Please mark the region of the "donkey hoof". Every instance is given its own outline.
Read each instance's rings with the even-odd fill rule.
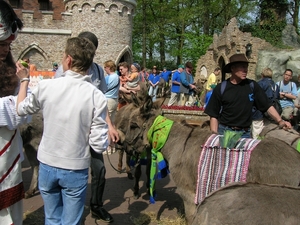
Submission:
[[[128,179],[133,180],[134,178],[132,174],[133,173],[127,173],[127,175]]]
[[[135,200],[139,199],[140,195],[139,193],[135,194],[137,193],[134,193],[134,198]]]

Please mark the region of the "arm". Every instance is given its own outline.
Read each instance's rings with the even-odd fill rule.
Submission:
[[[20,63],[18,62],[16,63],[17,71],[16,73],[20,80],[21,80],[20,87],[17,100],[17,104],[16,106],[18,115],[20,115],[18,108],[20,102],[21,102],[25,99],[27,95],[27,91],[29,83],[29,73],[28,69],[27,69]]]
[[[109,116],[108,111],[107,109],[106,122],[108,125],[109,140],[110,140],[115,143],[119,141],[119,135],[117,131],[113,125]]]
[[[291,128],[291,124],[289,122],[282,120],[281,116],[277,113],[276,109],[272,106],[267,110],[268,113],[276,123],[278,123],[279,126],[283,128],[284,127],[285,127],[289,129]]]
[[[210,129],[212,132],[217,134],[218,132],[218,122],[217,118],[213,117],[210,117]]]
[[[192,84],[194,82],[192,80],[192,83],[190,83],[189,82],[186,77],[187,76],[193,76],[191,75],[186,75],[185,72],[182,72],[180,75],[181,83],[185,86],[190,88],[191,89],[195,89],[196,87],[196,86]]]

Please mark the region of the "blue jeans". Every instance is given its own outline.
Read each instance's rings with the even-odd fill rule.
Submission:
[[[54,167],[41,163],[40,162],[39,173],[39,189],[44,202],[45,221],[45,225],[80,225],[85,203],[88,179],[88,169],[78,170],[74,170],[62,169]]]
[[[158,89],[158,85],[154,86],[156,87],[150,86],[148,94],[152,97],[152,101],[155,102],[156,101],[156,97]]]
[[[233,129],[227,126],[220,124],[218,126],[218,134],[223,135],[225,130],[237,131],[238,130],[233,130]],[[242,134],[241,138],[251,138],[251,136],[250,129],[247,130],[249,131],[241,130],[239,131],[243,132],[243,136]]]

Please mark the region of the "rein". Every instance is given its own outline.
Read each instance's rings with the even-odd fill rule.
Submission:
[[[121,174],[122,173],[127,173],[128,171],[119,170],[114,167],[110,159],[107,148],[105,151],[108,153],[106,154],[110,165],[116,172]],[[129,171],[131,172],[137,167],[140,165],[140,158],[139,156],[137,162]]]

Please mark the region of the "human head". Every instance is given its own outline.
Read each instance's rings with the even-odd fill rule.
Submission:
[[[110,60],[106,61],[104,63],[104,68],[107,73],[108,71],[111,72],[115,72],[116,70],[116,63],[115,65],[114,61]]]
[[[293,71],[290,69],[286,69],[283,75],[283,80],[286,82],[288,82],[292,79],[293,75]]]
[[[273,72],[270,68],[264,68],[261,73],[261,76],[264,77],[272,78]]]
[[[126,62],[122,62],[118,64],[119,70],[121,74],[122,75],[126,75],[129,71],[130,67],[128,63]]]
[[[183,72],[184,68],[184,65],[180,64],[179,66],[178,64],[178,70],[180,73]]]
[[[156,76],[157,72],[157,67],[155,66],[153,66],[152,70],[152,74],[155,74]]]
[[[232,55],[229,59],[229,63],[224,67],[224,72],[227,73],[232,73],[232,66],[237,65],[235,64],[240,64],[244,66],[247,65],[248,68],[248,64],[249,62],[248,60],[244,54],[234,54],[236,55]]]
[[[133,63],[131,66],[131,72],[140,72],[140,65],[137,63]]]
[[[193,68],[193,64],[190,62],[186,62],[185,67],[185,69],[188,73],[192,73]]]
[[[97,36],[93,33],[88,31],[84,31],[82,32],[78,35],[78,37],[85,38],[86,38],[91,41],[94,45],[97,50],[98,44],[98,40]]]
[[[11,41],[15,40],[17,36],[18,30],[22,29],[23,25],[22,21],[19,19],[13,9],[6,1],[0,0],[0,41],[11,40]]]
[[[230,61],[224,68],[224,72],[227,73],[231,73],[231,79],[234,79],[238,81],[240,80],[244,80],[247,78],[248,68],[248,63],[249,63],[245,55],[243,54],[234,54],[236,55],[232,55],[229,60]]]
[[[74,37],[68,39],[66,45],[63,60],[63,67],[64,71],[68,70],[69,69],[73,71],[84,75],[88,69],[89,69],[92,64],[96,49],[93,43],[86,38]]]
[[[221,70],[220,67],[216,67],[214,71],[215,76],[216,75],[219,75]]]
[[[12,56],[10,46],[13,40],[15,40],[17,36],[18,30],[22,29],[23,25],[22,21],[18,18],[16,14],[12,8],[6,1],[0,0],[0,60],[5,62],[9,64],[9,66],[14,67],[15,67],[15,63]]]
[[[163,71],[166,71],[168,69],[165,67],[163,67]]]

